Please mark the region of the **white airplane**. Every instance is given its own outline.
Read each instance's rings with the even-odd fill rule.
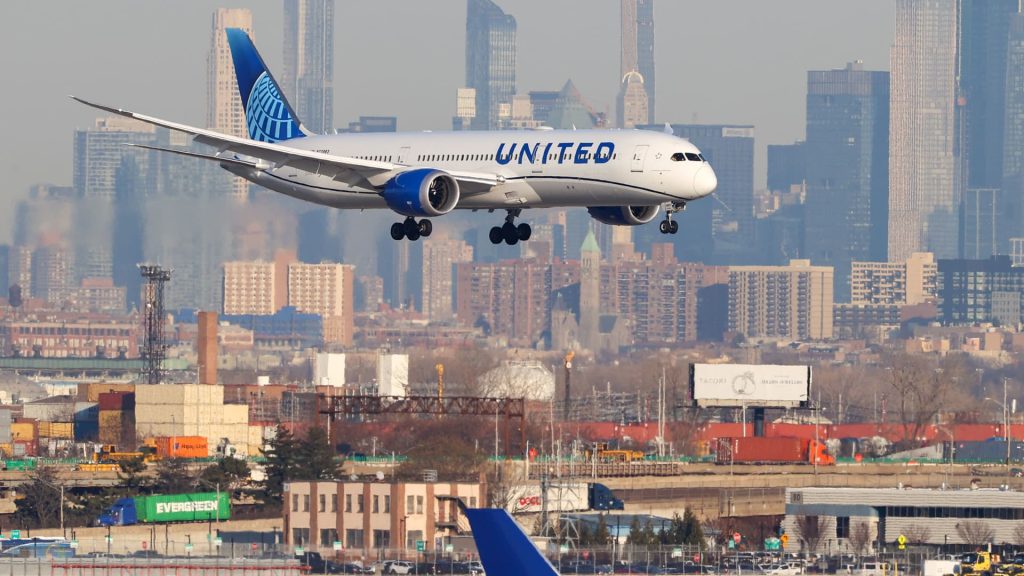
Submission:
[[[432,234],[431,217],[438,217],[457,209],[506,211],[505,224],[490,229],[490,242],[512,245],[530,238],[532,231],[528,223],[514,224],[524,208],[586,207],[593,218],[607,224],[633,226],[650,222],[665,208],[660,232],[674,234],[679,230],[673,214],[684,209],[687,203],[711,194],[717,186],[716,173],[693,144],[667,133],[638,130],[563,130],[391,133],[316,135],[301,125],[247,34],[238,28],[227,31],[250,140],[71,98],[95,108],[192,135],[197,142],[217,148],[217,154],[206,155],[176,150],[155,149],[219,162],[222,168],[276,192],[326,206],[353,209],[390,209],[407,218],[390,226],[391,238],[415,240]]]

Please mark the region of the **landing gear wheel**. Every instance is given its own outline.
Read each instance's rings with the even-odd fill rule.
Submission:
[[[414,219],[410,217],[403,222],[403,226],[406,237],[411,241],[415,241],[419,239],[421,235],[419,224]]]
[[[525,223],[520,223],[517,227],[517,233],[519,241],[528,241],[532,235],[532,228],[529,224]]]
[[[501,227],[495,226],[490,229],[489,236],[491,243],[496,245],[502,243],[504,238],[503,232]]]
[[[424,219],[419,221],[419,232],[421,236],[425,238],[430,236],[432,232],[432,222],[428,219]]]
[[[659,227],[659,231],[663,234],[668,234],[670,229],[670,223],[668,220],[664,220],[660,222]]]
[[[669,229],[668,233],[673,235],[677,234],[679,227],[679,226],[678,222],[673,220],[674,221],[669,221]]]
[[[517,227],[513,223],[507,222],[502,226],[501,230],[505,243],[510,246],[517,244],[519,241],[519,235]]]
[[[404,239],[405,235],[405,228],[403,223],[397,222],[392,224],[390,231],[391,236],[393,240],[400,241]]]

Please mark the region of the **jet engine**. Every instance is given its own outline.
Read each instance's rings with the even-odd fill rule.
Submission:
[[[388,206],[397,213],[411,217],[432,217],[446,214],[456,207],[460,197],[460,192],[457,180],[445,172],[433,169],[424,168],[402,172],[387,182],[384,187],[383,196]]]
[[[624,226],[633,226],[645,224],[650,222],[660,213],[660,206],[633,206],[611,207],[589,207],[588,211],[592,218],[604,224]]]

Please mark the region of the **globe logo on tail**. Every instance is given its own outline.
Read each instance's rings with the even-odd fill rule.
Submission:
[[[271,77],[265,70],[259,77],[251,90],[245,111],[249,135],[251,139],[269,143],[273,143],[297,137],[302,135],[297,125]]]

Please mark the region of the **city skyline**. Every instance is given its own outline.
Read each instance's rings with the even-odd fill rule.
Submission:
[[[65,39],[40,52],[32,64],[14,58],[15,50],[8,49],[5,61],[18,86],[32,86],[12,94],[13,105],[26,111],[14,120],[20,141],[4,144],[8,199],[23,198],[29,185],[43,181],[61,184],[70,181],[70,132],[93,124],[96,115],[65,102],[67,93],[88,94],[124,106],[144,107],[192,123],[206,116],[203,101],[210,16],[216,7],[237,6],[252,9],[257,40],[272,67],[281,66],[283,7],[273,2],[256,0],[247,2],[219,2],[175,8],[107,2],[98,9],[64,3],[51,19],[52,35]],[[763,146],[803,138],[802,99],[806,69],[835,67],[859,57],[872,69],[887,69],[892,17],[891,7],[824,8],[807,1],[791,0],[780,10],[749,6],[745,12],[750,18],[736,20],[724,2],[711,7],[685,7],[663,2],[656,9],[661,87],[658,121],[692,121],[695,113],[700,123],[745,121],[758,127],[759,166],[763,167]],[[451,0],[394,9],[393,3],[351,4],[336,11],[336,24],[347,32],[335,41],[335,76],[379,85],[379,90],[348,90],[336,81],[335,124],[342,125],[362,114],[397,114],[401,129],[444,129],[450,125],[456,89],[464,83],[464,62],[465,1]],[[570,77],[599,110],[613,112],[617,88],[619,2],[610,0],[579,9],[579,1],[551,7],[531,1],[503,7],[517,18],[518,24],[518,91],[557,89]],[[362,18],[397,31],[433,21],[449,33],[424,51],[403,40],[370,52],[359,48],[374,41],[376,26],[351,27],[350,18]],[[779,14],[788,12],[826,21],[833,18],[862,23],[833,35],[796,25]],[[706,25],[707,20],[728,22],[738,35],[752,39],[744,43],[717,41]],[[4,27],[4,41],[9,48],[32,38],[22,27]],[[763,98],[749,99],[749,93],[757,84],[774,86]],[[578,51],[574,38],[607,38]],[[162,27],[124,26],[131,22],[160,20]],[[763,27],[765,22],[778,24],[773,28],[787,38],[784,42]],[[10,222],[0,221],[0,238],[9,237]],[[430,86],[409,99],[409,87]],[[19,8],[27,14],[42,9],[34,5]],[[696,58],[672,58],[672,54],[701,54]],[[177,86],[172,90],[156,90],[152,86]],[[34,150],[50,151],[43,159]],[[401,74],[376,72],[397,69]],[[560,54],[552,66],[551,53]],[[669,33],[680,27],[686,34]]]

